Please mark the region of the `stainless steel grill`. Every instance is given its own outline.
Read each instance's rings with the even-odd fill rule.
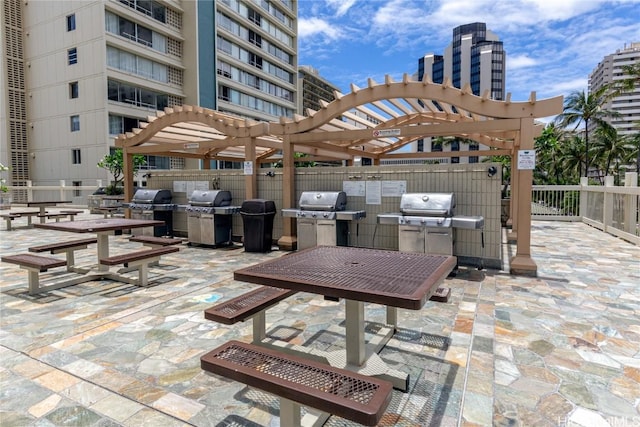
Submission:
[[[160,226],[132,229],[132,234],[137,235],[168,236],[173,234],[173,212],[177,206],[172,203],[172,194],[170,190],[162,189],[140,189],[135,192],[131,201],[127,203],[123,203],[123,206],[130,209],[132,219],[150,219],[164,221],[164,225]]]
[[[484,225],[484,218],[480,216],[455,216],[454,211],[456,204],[455,195],[451,193],[406,193],[401,196],[400,213],[384,213],[377,216],[377,224],[395,224],[399,225],[398,236],[398,247],[401,252],[413,252],[446,255],[453,255],[455,245],[454,228],[473,229],[482,229]]]
[[[230,191],[216,190],[194,190],[189,197],[188,204],[179,206],[179,210],[187,212],[188,239],[190,244],[219,245],[228,245],[232,243],[232,214],[239,212],[240,206],[231,206],[232,198]]]
[[[349,226],[352,221],[358,220],[366,217],[366,212],[361,210],[355,211],[346,210],[347,198],[346,193],[342,191],[308,191],[302,193],[298,203],[299,209],[282,209],[283,216],[297,218],[297,249],[304,249],[318,245],[329,246],[349,246],[350,227]]]

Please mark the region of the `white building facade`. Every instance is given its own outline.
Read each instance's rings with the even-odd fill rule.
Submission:
[[[605,85],[619,81],[630,77],[624,73],[623,67],[640,64],[640,42],[635,42],[624,46],[624,48],[618,50],[614,53],[606,56],[596,67],[589,77],[589,87],[590,91],[595,91]],[[629,135],[639,132],[638,125],[640,121],[640,84],[636,83],[635,88],[629,92],[622,93],[614,98],[604,105],[605,109],[617,112],[619,116],[604,119],[617,129],[619,135]]]
[[[74,186],[93,185],[98,178],[108,182],[108,173],[96,166],[99,160],[112,149],[114,136],[130,131],[158,110],[184,104],[197,105],[257,120],[273,120],[281,116],[292,117],[296,109],[297,47],[297,0],[227,0],[205,1],[156,0],[50,0],[46,1],[4,0],[0,16],[3,51],[0,57],[0,83],[8,89],[0,94],[0,162],[11,167],[10,186],[25,186],[28,180],[35,185],[58,185],[62,178]],[[199,168],[197,161],[148,156],[146,168],[165,169]],[[18,190],[13,197],[18,201],[25,196]]]

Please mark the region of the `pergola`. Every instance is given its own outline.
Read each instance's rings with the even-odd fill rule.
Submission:
[[[517,252],[510,262],[512,273],[536,274],[537,268],[530,254],[531,199],[532,169],[517,169],[518,150],[533,150],[535,137],[541,134],[543,125],[533,119],[560,114],[563,106],[563,96],[537,101],[534,91],[525,102],[512,102],[510,93],[504,101],[492,100],[488,91],[481,96],[474,95],[469,84],[458,90],[447,80],[442,84],[435,84],[429,80],[413,81],[406,74],[399,83],[386,76],[384,84],[369,79],[367,87],[362,88],[352,85],[349,94],[335,93],[336,100],[323,104],[319,111],[307,110],[307,116],[281,117],[279,121],[261,122],[232,116],[201,107],[184,105],[159,111],[138,129],[116,138],[115,145],[123,149],[125,178],[125,199],[130,200],[133,195],[133,154],[143,154],[202,159],[206,168],[212,160],[248,161],[254,164],[281,160],[283,164],[283,208],[294,207],[294,152],[306,153],[309,160],[346,160],[350,165],[356,157],[371,157],[375,165],[386,158],[507,155],[511,157],[512,171],[511,216],[514,220],[510,239],[517,240]],[[418,139],[439,136],[452,136],[474,140],[490,149],[484,150],[429,153],[394,153],[397,149]],[[295,238],[294,218],[284,218],[283,235],[278,244],[285,248],[294,248]],[[253,175],[246,175],[246,198],[254,198],[257,193],[257,168],[253,167]]]

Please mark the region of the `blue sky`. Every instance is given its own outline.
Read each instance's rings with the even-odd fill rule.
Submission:
[[[531,91],[536,91],[537,100],[567,94],[575,90],[587,90],[589,75],[606,54],[610,54],[633,42],[640,42],[640,0],[613,1],[595,0],[446,0],[440,1],[418,0],[299,0],[299,65],[310,65],[317,69],[323,77],[341,89],[344,94],[350,92],[350,83],[365,87],[368,77],[382,83],[387,73],[397,82],[405,72],[411,75],[416,72],[418,58],[428,53],[442,54],[452,39],[452,31],[455,26],[473,22],[484,22],[503,42],[507,53],[506,88],[514,102],[527,100]]]

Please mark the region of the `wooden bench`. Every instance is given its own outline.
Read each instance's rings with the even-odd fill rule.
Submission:
[[[12,221],[17,218],[26,217],[27,219],[27,227],[30,227],[32,224],[32,216],[38,216],[40,211],[27,211],[21,212],[13,211],[15,212],[10,212],[0,215],[0,217],[6,220],[6,227],[8,231],[12,230]]]
[[[87,249],[88,245],[91,244],[97,243],[97,238],[86,238],[88,239],[83,239],[64,242],[30,247],[28,252],[50,252],[51,254],[64,253],[66,254],[67,271],[72,271],[72,267],[75,265],[74,252],[77,250]]]
[[[69,215],[70,220],[72,221],[74,220],[76,215],[83,213],[85,211],[79,210],[61,210],[60,213]]]
[[[161,256],[167,254],[179,251],[179,248],[174,246],[169,246],[167,247],[163,247],[108,257],[100,260],[100,264],[110,266],[122,264],[126,267],[136,267],[139,272],[138,286],[148,286],[148,270],[149,264],[160,260]]]
[[[160,237],[152,236],[140,235],[138,236],[133,236],[129,238],[129,241],[142,243],[144,245],[152,248],[156,248],[169,246],[176,245],[183,243],[185,239],[166,237]],[[119,271],[124,272],[131,271],[133,268],[124,268]],[[160,262],[155,262],[150,264],[150,266],[158,266]]]
[[[46,290],[40,287],[40,273],[45,272],[52,268],[60,267],[66,265],[66,261],[52,257],[48,257],[26,253],[27,254],[21,254],[2,256],[1,261],[18,265],[22,268],[28,270],[28,282],[29,294],[32,295],[44,290]],[[46,289],[50,289],[52,287],[47,287]]]
[[[57,213],[52,213],[38,214],[37,216],[41,218],[53,219],[57,222],[59,222],[60,218],[65,218],[69,217],[71,221],[73,221],[75,216],[79,213],[78,212],[74,212],[64,213],[61,212]]]
[[[300,425],[306,421],[301,418],[300,405],[323,411],[326,420],[330,413],[367,426],[374,426],[380,421],[391,400],[393,387],[389,382],[280,352],[237,341],[230,341],[201,357],[201,369],[243,383],[280,397],[280,411],[281,425],[286,426]]]
[[[297,292],[292,290],[272,287],[268,286],[262,286],[258,288],[211,307],[205,310],[205,318],[210,320],[229,325],[252,318],[253,322],[253,342],[258,343],[266,338],[266,318],[265,314],[266,310],[281,301]]]
[[[129,238],[129,241],[142,243],[143,245],[148,246],[153,248],[162,247],[180,244],[184,242],[184,239],[179,238],[165,237],[150,236],[142,235],[134,236]]]
[[[102,206],[100,207],[94,208],[92,212],[94,211],[98,213],[102,213],[104,216],[104,218],[113,217],[116,212],[120,209],[120,207],[114,206]]]

